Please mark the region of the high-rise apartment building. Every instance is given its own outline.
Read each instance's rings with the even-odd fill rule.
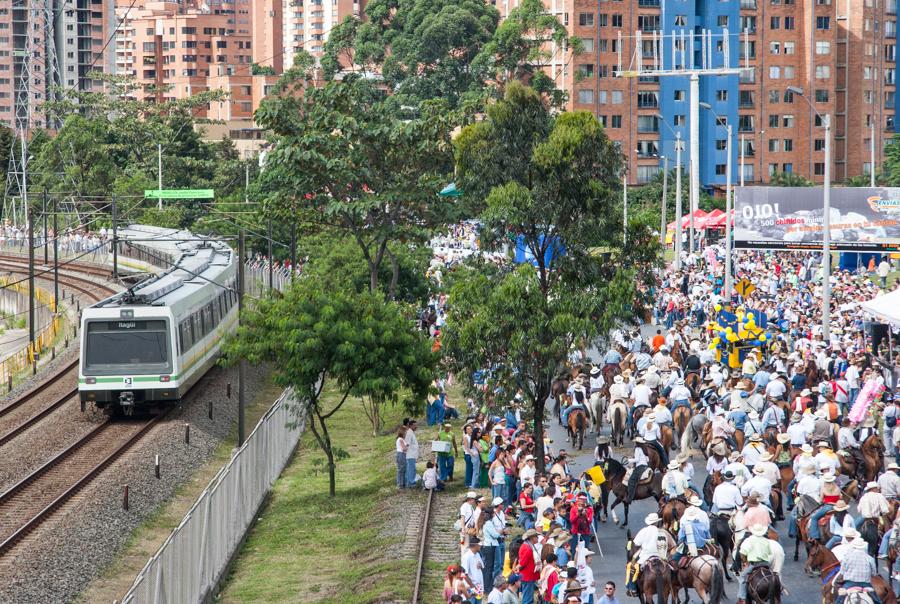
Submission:
[[[348,16],[362,17],[366,0],[282,0],[283,6],[284,23],[282,29],[285,67],[292,65],[296,53],[304,50],[317,57],[321,56],[330,31]]]
[[[690,131],[688,103],[689,81],[687,77],[615,78],[620,51],[624,69],[628,69],[640,29],[642,36],[640,53],[648,63],[654,55],[652,37],[654,30],[667,36],[661,47],[667,65],[672,59],[671,35],[685,33],[688,53],[692,36],[697,57],[704,46],[698,31],[712,31],[712,64],[723,65],[722,31],[729,31],[730,67],[751,67],[738,75],[700,77],[700,98],[714,110],[700,112],[700,182],[705,188],[724,186],[726,178],[725,127],[717,122],[712,111],[730,122],[736,138],[732,147],[733,182],[739,182],[743,155],[743,175],[747,183],[766,183],[775,172],[793,172],[818,183],[824,179],[824,130],[815,112],[787,87],[800,88],[819,113],[831,115],[834,146],[832,173],[835,182],[870,171],[870,142],[874,133],[877,165],[881,163],[884,146],[895,133],[896,0],[599,0],[573,0],[564,11],[571,31],[583,40],[584,52],[573,59],[570,107],[594,112],[627,156],[630,184],[646,183],[662,166],[662,156],[668,156],[670,169],[675,166],[674,131],[687,141]],[[683,166],[687,171],[688,153],[682,153]]]

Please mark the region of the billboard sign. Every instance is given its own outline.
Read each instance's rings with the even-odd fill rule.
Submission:
[[[746,187],[736,189],[734,235],[735,248],[760,249],[815,250],[822,247],[823,191],[822,187]],[[837,251],[900,252],[900,188],[880,188],[832,187],[830,198],[830,219],[831,249]]]

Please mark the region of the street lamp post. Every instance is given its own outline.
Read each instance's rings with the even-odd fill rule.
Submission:
[[[725,125],[726,129],[726,226],[725,237],[726,241],[725,252],[725,266],[724,297],[726,301],[730,301],[732,292],[732,244],[731,223],[732,201],[732,126],[728,121],[717,114],[708,103],[700,102],[700,107],[709,111],[716,117],[716,122]],[[740,179],[743,181],[743,174]]]
[[[664,163],[664,175],[662,196],[661,205],[661,218],[660,241],[660,245],[665,248],[666,219],[668,176],[668,156],[662,156]]]
[[[875,177],[875,122],[872,118],[870,125],[870,187],[874,188],[876,186]]]
[[[676,271],[681,271],[681,257],[683,232],[682,223],[683,219],[681,175],[681,162],[682,142],[680,130],[676,132],[665,120],[661,113],[654,114],[660,122],[675,136],[675,142],[676,158],[675,162],[676,178],[676,199],[674,247],[675,258],[674,267]]]
[[[823,276],[822,315],[823,339],[827,346],[830,342],[830,299],[831,295],[830,286],[831,261],[830,236],[830,200],[831,178],[831,132],[830,115],[821,115],[805,95],[802,88],[789,86],[788,91],[803,98],[812,111],[822,120],[822,124],[825,130],[825,155],[823,197],[823,226],[822,249],[823,256],[822,261]]]

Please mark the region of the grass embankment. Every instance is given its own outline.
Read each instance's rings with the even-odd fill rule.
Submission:
[[[78,602],[111,602],[120,600],[130,587],[139,572],[180,522],[210,481],[229,460],[237,441],[237,427],[233,434],[219,445],[215,453],[192,479],[178,488],[174,497],[134,531],[119,557],[79,595]],[[281,394],[281,388],[270,382],[258,391],[246,407],[247,434]]]
[[[404,537],[384,535],[384,523],[397,522],[405,510],[396,506],[395,472],[393,462],[394,434],[372,437],[370,426],[359,401],[351,399],[330,420],[329,428],[334,445],[346,451],[350,456],[337,464],[337,497],[328,497],[328,477],[323,455],[309,430],[303,435],[296,455],[274,487],[271,499],[248,538],[218,601],[229,603],[322,602],[348,604],[410,599],[415,562],[390,555],[402,546]],[[387,409],[385,425],[388,429],[402,420],[402,408]],[[422,428],[419,437],[421,445],[432,431]],[[333,391],[324,394],[332,403],[336,395]]]

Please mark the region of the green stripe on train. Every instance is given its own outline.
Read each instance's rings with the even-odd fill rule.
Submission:
[[[124,383],[124,377],[96,377],[96,383]],[[136,377],[132,378],[133,382],[151,382],[168,383],[166,382],[160,382],[158,375],[148,377]],[[170,381],[177,381],[180,377],[177,375],[170,375]],[[85,378],[79,378],[79,384],[85,384],[87,383]]]

